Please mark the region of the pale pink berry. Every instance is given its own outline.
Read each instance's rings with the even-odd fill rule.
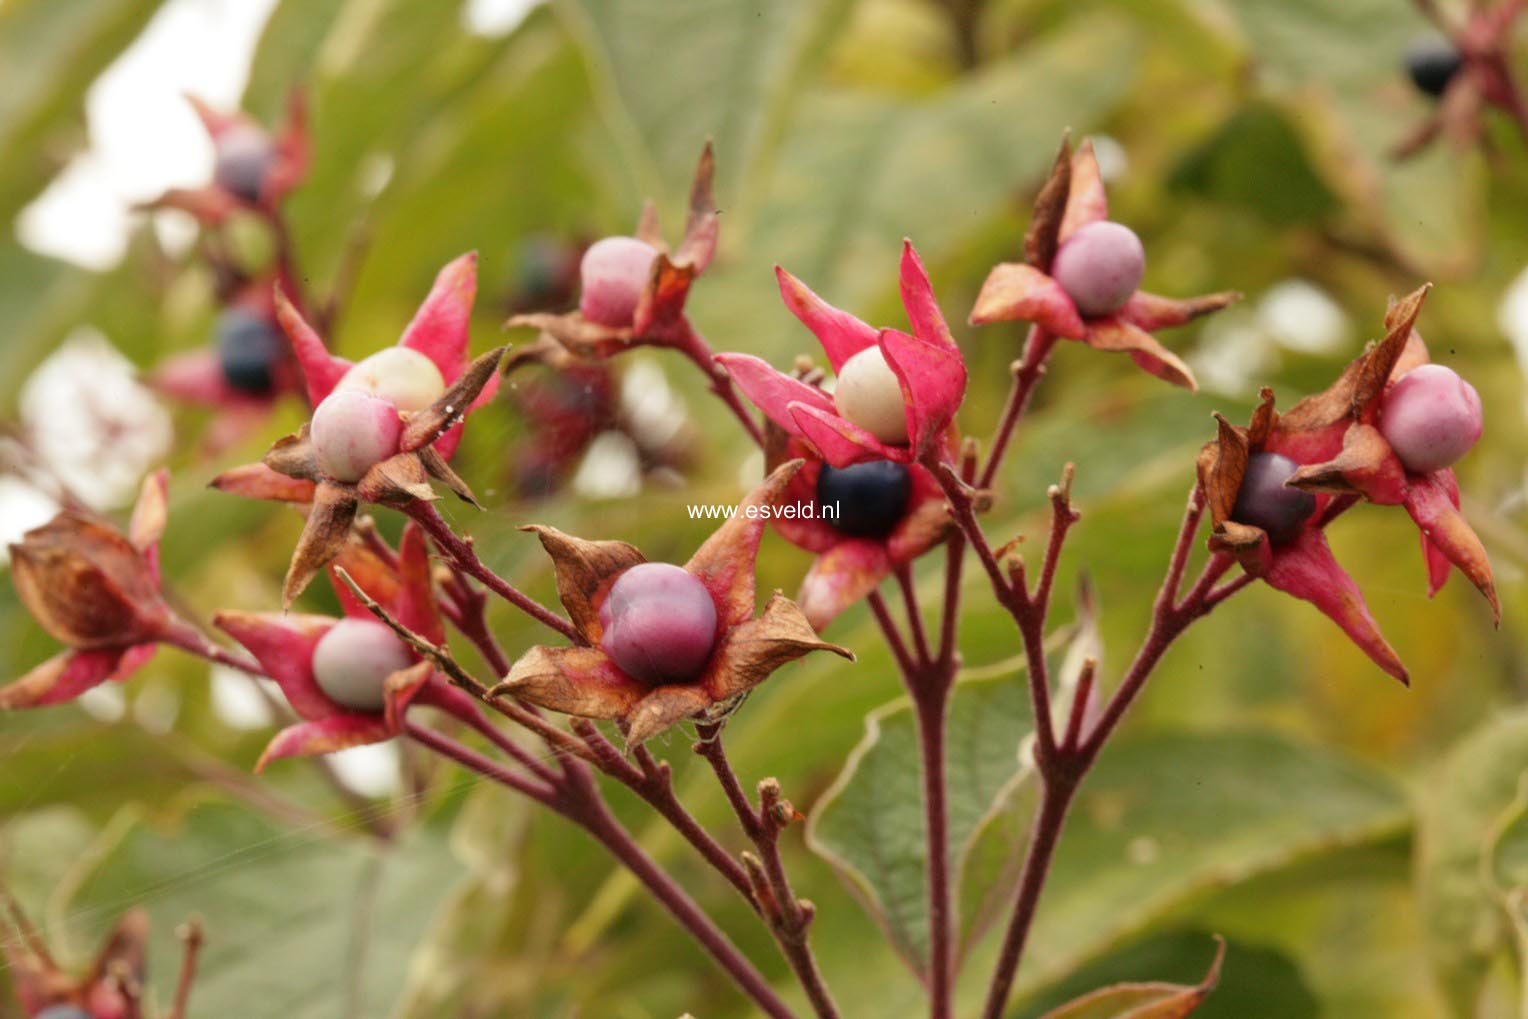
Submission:
[[[319,641],[312,656],[312,667],[315,680],[322,691],[337,704],[357,711],[378,712],[385,708],[384,688],[387,677],[414,664],[407,648],[391,629],[380,622],[362,619],[345,619],[336,624]]]
[[[1450,368],[1435,364],[1424,364],[1408,372],[1386,390],[1382,398],[1379,421],[1380,430],[1404,466],[1413,473],[1429,473],[1451,466],[1470,450],[1481,436],[1483,424],[1481,400],[1475,388]]]
[[[834,390],[835,406],[844,418],[866,430],[883,443],[901,445],[909,441],[906,404],[901,384],[878,346],[870,346],[849,358],[839,370]]]
[[[1051,274],[1075,304],[1080,314],[1088,318],[1104,316],[1118,311],[1138,288],[1144,272],[1144,250],[1138,236],[1125,225],[1109,221],[1098,221],[1081,227],[1062,244],[1053,261]]]
[[[715,603],[708,589],[694,576],[678,566],[661,563],[644,563],[627,570],[616,580],[600,610],[603,649],[626,674],[650,684],[690,681],[697,677],[709,659],[716,636],[717,614]]]
[[[580,268],[582,290],[579,307],[581,314],[588,320],[614,328],[631,326],[641,295],[649,282],[658,252],[652,245],[632,237],[613,236],[601,239],[589,247],[583,255]]]
[[[357,389],[336,389],[314,412],[310,428],[310,436],[318,466],[322,473],[338,482],[357,482],[369,468],[397,452],[403,424],[397,410],[389,401]]]
[[[444,393],[446,386],[442,375],[435,362],[420,352],[408,347],[393,346],[384,348],[354,365],[340,381],[337,388],[362,390],[390,401],[398,411],[413,412],[426,408]]]

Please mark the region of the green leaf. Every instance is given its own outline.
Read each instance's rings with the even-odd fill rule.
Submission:
[[[1116,984],[1090,993],[1046,1014],[1045,1019],[1182,1019],[1195,1011],[1218,985],[1226,950],[1226,942],[1219,938],[1216,953],[1202,981],[1195,985],[1176,984],[1161,982]]]
[[[1051,161],[1064,129],[1083,131],[1101,119],[1125,93],[1132,79],[1139,45],[1127,20],[1101,16],[1073,19],[1010,56],[918,102],[872,97],[860,93],[826,92],[806,110],[787,141],[747,246],[786,266],[835,303],[852,308],[890,288],[899,240],[910,236],[926,259],[935,263],[987,225],[995,212],[1008,208],[1014,192],[1040,176]]]
[[[1506,928],[1491,876],[1507,866],[1509,879],[1516,870],[1517,825],[1512,822],[1520,785],[1528,768],[1528,711],[1518,710],[1489,723],[1460,742],[1427,784],[1418,816],[1418,882],[1435,968],[1456,1010],[1470,1012],[1493,959],[1505,944]]]
[[[164,815],[150,816],[128,807],[116,819],[75,876],[69,916],[91,944],[128,908],[142,905],[153,922],[151,983],[163,1001],[174,987],[175,927],[193,914],[201,917],[207,937],[194,998],[198,1014],[231,1016],[257,1013],[304,1019],[387,1014],[401,986],[409,955],[439,897],[441,877],[453,868],[442,837],[418,828],[395,844],[384,845],[340,829],[288,827],[237,805],[213,799],[183,800]]]
[[[855,0],[692,0],[686,4],[630,3],[619,0],[560,0],[555,7],[582,43],[614,128],[631,161],[639,165],[638,183],[653,195],[676,195],[686,188],[701,146],[709,136],[717,145],[724,200],[733,192],[728,185],[768,158],[786,115],[801,86],[811,80],[855,6]],[[683,74],[663,73],[671,60],[683,65]]]
[[[1386,776],[1332,751],[1267,732],[1204,733],[1187,731],[1159,731],[1123,740],[1107,749],[1082,787],[1061,841],[1026,959],[1030,981],[1053,979],[1126,934],[1139,929],[1198,891],[1289,865],[1308,855],[1366,841],[1395,830],[1407,821],[1407,801]]]
[[[0,223],[9,223],[19,208],[39,191],[62,163],[61,156],[82,144],[84,136],[81,105],[86,91],[101,71],[129,44],[159,7],[158,0],[9,0],[0,6],[0,151],[8,154],[0,166]]]
[[[1414,4],[1377,0],[1220,0],[1236,22],[1268,92],[1285,102],[1328,180],[1362,219],[1404,256],[1424,266],[1455,268],[1472,261],[1480,239],[1484,191],[1479,160],[1462,155],[1441,140],[1413,159],[1396,163],[1389,151],[1435,110],[1406,80],[1402,60],[1408,44],[1430,26]]]
[[[921,757],[914,713],[905,701],[874,712],[866,720],[866,733],[831,789],[814,806],[807,829],[808,846],[835,866],[858,892],[866,906],[885,929],[896,950],[919,972],[928,955],[927,853]],[[960,683],[951,698],[947,736],[948,808],[952,882],[957,888],[970,850],[986,826],[1013,795],[1028,771],[1018,751],[1032,727],[1026,690],[1009,678]]]

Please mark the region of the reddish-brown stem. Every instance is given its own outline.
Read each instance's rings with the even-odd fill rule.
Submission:
[[[926,635],[921,611],[918,604],[911,566],[904,563],[894,571],[904,599],[904,606],[914,651],[920,664],[927,665],[934,659]]]
[[[549,610],[519,590],[483,563],[476,553],[472,542],[457,535],[432,504],[416,500],[407,508],[408,515],[422,526],[441,552],[449,558],[453,567],[481,582],[490,590],[529,616],[577,644],[586,644],[585,640],[568,620]]]
[[[909,652],[904,638],[878,590],[867,595],[867,601],[882,631],[884,637],[902,675],[909,676],[917,672],[917,666]]]
[[[1057,341],[1056,337],[1037,324],[1030,327],[1021,359],[1013,365],[1014,381],[991,442],[987,461],[981,472],[977,487],[983,489],[990,488],[1000,467],[1015,429],[1027,406],[1036,385],[1044,373],[1044,366]]]
[[[1078,716],[1075,701],[1066,739],[1048,757],[1037,750],[1037,767],[1043,792],[1012,911],[982,1014],[985,1019],[1002,1019],[1055,850],[1076,790],[1170,646],[1188,627],[1246,584],[1240,578],[1216,587],[1236,560],[1225,554],[1213,555],[1188,593],[1179,601],[1176,594],[1205,508],[1197,492],[1191,496],[1155,604],[1150,628],[1121,682],[1090,729]],[[1079,681],[1076,697],[1082,702],[1093,671],[1085,668],[1088,684]],[[1072,735],[1074,729],[1086,730],[1079,737]]]
[[[414,720],[404,720],[404,731],[410,738],[438,754],[479,775],[520,793],[547,806],[553,805],[557,791],[554,785],[519,774],[459,742]]]
[[[518,774],[442,734],[411,721],[404,722],[407,736],[472,772],[531,798],[575,823],[595,837],[614,857],[631,871],[653,896],[721,966],[736,985],[767,1015],[775,1019],[795,1019],[764,978],[705,913],[639,845],[608,808],[586,767],[570,767],[551,785]]]
[[[755,910],[759,909],[747,874],[738,862],[698,821],[679,800],[673,787],[671,770],[666,763],[656,761],[645,748],[639,747],[633,753],[634,764],[621,755],[591,721],[579,719],[571,723],[574,731],[589,747],[600,770],[631,790],[652,807],[698,852],[701,857],[744,897]]]
[[[554,783],[558,778],[558,771],[548,766],[533,752],[519,744],[480,712],[474,711],[466,717],[467,724],[507,757],[519,764],[535,777],[547,783]]]
[[[609,810],[585,771],[579,776],[571,776],[553,807],[592,834],[636,877],[721,967],[762,1012],[773,1019],[794,1019],[794,1015],[760,973],[676,882],[643,850]]]
[[[707,760],[743,830],[758,851],[758,867],[763,876],[763,885],[753,893],[784,955],[820,1019],[837,1019],[838,1009],[824,981],[808,939],[808,930],[815,913],[811,903],[797,899],[787,876],[779,849],[780,834],[795,816],[795,810],[782,798],[778,783],[771,778],[760,783],[760,805],[756,810],[744,791],[725,752],[720,725],[701,725],[695,751]]]
[[[948,697],[953,671],[946,673],[931,672],[921,686],[921,692],[910,684],[916,710],[923,772],[928,866],[930,944],[928,969],[931,1019],[949,1019],[953,1008],[954,955],[953,946],[955,921],[950,884],[945,736]]]
[[[716,361],[714,352],[705,339],[686,318],[681,316],[676,325],[672,345],[702,371],[709,381],[712,392],[728,407],[754,443],[762,449],[764,445],[763,434],[754,416],[743,402],[726,370]]]
[[[185,923],[178,933],[184,945],[184,953],[176,990],[171,1011],[166,1019],[186,1019],[190,996],[195,979],[200,952],[203,944],[203,932],[199,921],[193,918]]]

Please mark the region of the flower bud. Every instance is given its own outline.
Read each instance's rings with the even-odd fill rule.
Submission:
[[[1071,298],[1080,313],[1087,318],[1109,315],[1122,308],[1139,286],[1144,270],[1144,251],[1138,236],[1125,225],[1109,221],[1097,221],[1081,227],[1062,244],[1054,259],[1051,274]]]
[[[397,452],[403,426],[396,407],[388,401],[358,389],[337,389],[315,409],[311,424],[311,439],[317,464],[322,473],[337,481],[351,483],[358,481],[370,467]]]
[[[231,127],[215,141],[214,183],[247,202],[255,203],[260,200],[266,176],[275,158],[275,147],[265,132],[249,124],[239,124]]]
[[[1481,401],[1474,387],[1451,369],[1439,364],[1424,364],[1407,373],[1386,390],[1381,401],[1379,424],[1381,432],[1405,467],[1413,473],[1429,473],[1451,466],[1472,448],[1481,435],[1483,426]]]
[[[580,268],[582,289],[579,310],[587,320],[616,329],[631,325],[640,298],[649,281],[658,252],[652,245],[632,237],[614,236],[601,239],[589,247],[582,257]]]
[[[385,399],[399,411],[414,412],[424,409],[444,393],[446,386],[439,368],[429,357],[409,347],[393,346],[383,349],[367,357],[352,367],[340,381],[337,388],[361,390]]]
[[[1236,522],[1260,528],[1267,533],[1273,544],[1282,544],[1297,536],[1302,526],[1316,510],[1316,498],[1309,493],[1299,489],[1286,487],[1285,483],[1300,467],[1293,459],[1274,453],[1253,453],[1249,458],[1231,517]]]
[[[905,398],[899,381],[878,345],[866,348],[847,360],[839,370],[834,392],[835,405],[842,416],[870,433],[881,442],[896,445],[905,444],[909,441]]]
[[[600,610],[603,649],[627,675],[653,685],[694,680],[708,661],[715,640],[718,618],[715,602],[707,588],[693,575],[676,565],[643,562],[618,576]]]
[[[379,622],[361,619],[344,619],[322,637],[313,651],[312,665],[315,682],[329,698],[344,707],[359,711],[380,712],[385,708],[385,682],[390,675],[411,666],[413,662],[407,648],[391,629]]]

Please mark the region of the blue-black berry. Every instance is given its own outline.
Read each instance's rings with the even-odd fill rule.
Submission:
[[[851,536],[883,538],[891,533],[904,516],[910,498],[911,482],[908,468],[904,465],[884,460],[858,464],[839,469],[823,464],[817,481],[816,496],[819,507],[838,510],[838,518],[824,517],[836,529]]]
[[[225,381],[234,389],[253,394],[267,394],[274,386],[276,365],[284,353],[284,340],[274,323],[260,314],[241,308],[229,308],[221,313],[216,323],[216,338],[219,360]]]
[[[1414,42],[1405,54],[1405,66],[1408,74],[1417,89],[1427,95],[1436,98],[1441,96],[1462,65],[1461,55],[1454,45],[1443,37],[1431,36]]]
[[[1250,457],[1231,517],[1236,522],[1260,528],[1266,532],[1273,544],[1282,544],[1294,538],[1315,510],[1317,501],[1311,493],[1285,486],[1285,482],[1298,470],[1299,465],[1290,458],[1275,453],[1254,453]]]
[[[248,203],[257,203],[261,198],[265,180],[276,155],[274,146],[264,133],[253,127],[234,127],[218,139],[215,148],[214,180],[217,185]]]

